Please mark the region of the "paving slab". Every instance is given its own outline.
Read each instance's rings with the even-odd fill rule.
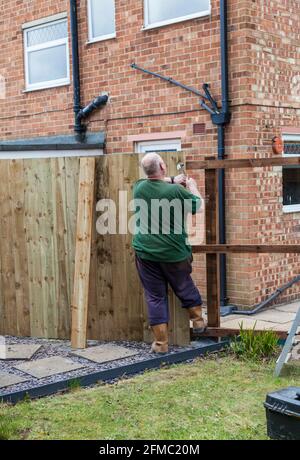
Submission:
[[[287,323],[293,321],[295,318],[295,314],[293,313],[286,312],[274,310],[270,310],[259,313],[254,317],[258,320],[266,321],[274,323],[281,324]]]
[[[243,328],[246,329],[253,329],[255,325],[255,330],[268,330],[272,329],[272,323],[264,321],[260,321],[253,318],[245,317],[241,318],[243,319],[237,319],[230,321],[226,322],[224,326],[225,327],[229,329],[240,329],[240,324],[243,323]]]
[[[277,331],[289,332],[291,329],[293,323],[292,321],[287,323],[281,324],[274,323],[271,328],[272,330]],[[270,324],[272,324],[271,322]]]
[[[86,367],[81,364],[70,360],[65,358],[56,356],[57,357],[53,357],[47,358],[31,361],[27,363],[23,363],[14,367],[36,378],[41,378],[48,377],[54,375],[69,372],[75,370]]]
[[[300,302],[295,302],[293,303],[276,307],[275,310],[280,311],[286,312],[289,313],[297,313],[300,307]]]
[[[226,324],[225,328],[226,326],[227,328],[227,324],[229,321],[240,320],[244,320],[242,319],[247,318],[247,316],[237,315],[229,315],[225,317],[221,317],[221,323],[224,324],[222,323]]]
[[[21,377],[18,375],[10,374],[2,372],[0,372],[0,388],[4,388],[9,386],[17,384],[22,383],[28,380],[28,378]]]
[[[115,345],[104,344],[97,346],[88,348],[84,350],[76,351],[78,352],[73,352],[73,354],[97,363],[103,363],[129,357],[138,354],[139,351]]]
[[[6,344],[0,346],[0,360],[30,360],[33,356],[41,347],[41,345],[29,344]]]

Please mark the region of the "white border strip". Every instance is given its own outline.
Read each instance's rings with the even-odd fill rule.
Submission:
[[[23,159],[42,159],[49,158],[72,157],[92,157],[101,156],[104,154],[103,149],[95,149],[87,150],[84,149],[80,150],[48,150],[26,151],[16,151],[0,152],[0,160]]]

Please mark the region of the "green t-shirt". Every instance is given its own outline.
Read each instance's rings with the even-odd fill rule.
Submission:
[[[183,186],[173,184],[169,184],[163,181],[142,179],[135,184],[133,191],[136,215],[135,213],[136,222],[135,233],[133,240],[133,247],[139,257],[152,261],[167,262],[177,262],[182,261],[191,256],[191,248],[187,240],[187,235],[185,227],[186,218],[188,213],[195,214],[199,209],[201,205],[201,199],[187,191]]]

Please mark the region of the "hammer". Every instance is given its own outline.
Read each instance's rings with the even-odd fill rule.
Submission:
[[[183,163],[178,163],[177,166],[177,171],[182,174],[186,175],[185,166],[185,164]]]
[[[185,164],[183,163],[178,163],[177,166],[177,170],[179,174],[183,174],[187,177],[185,178],[188,178],[187,173],[186,175]]]

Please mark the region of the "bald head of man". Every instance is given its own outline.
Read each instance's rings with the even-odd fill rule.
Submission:
[[[161,178],[165,177],[166,173],[166,166],[161,156],[156,153],[147,153],[143,158],[141,162],[141,165],[144,171],[144,172],[148,178]]]

